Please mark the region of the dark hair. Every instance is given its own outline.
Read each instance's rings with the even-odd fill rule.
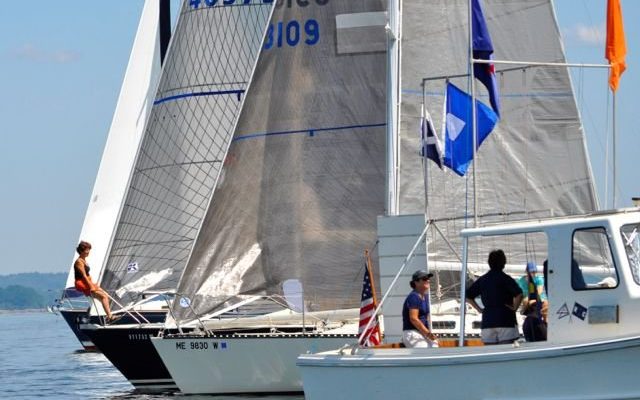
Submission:
[[[415,289],[415,283],[413,280],[409,282],[410,285],[412,289]]]
[[[504,253],[501,249],[497,249],[490,252],[488,259],[488,263],[491,270],[503,270],[505,266],[506,262],[506,257]]]
[[[77,253],[80,254],[86,250],[92,248],[91,244],[85,241],[80,241],[76,249]]]

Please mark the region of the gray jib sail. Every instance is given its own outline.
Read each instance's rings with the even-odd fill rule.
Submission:
[[[125,304],[137,300],[142,292],[149,290],[175,290],[210,199],[219,170],[241,107],[241,101],[257,58],[264,33],[273,5],[257,1],[246,4],[207,6],[207,2],[184,1],[174,35],[170,45],[153,108],[146,129],[115,235],[112,242],[102,286]]]
[[[501,118],[497,126],[480,148],[475,165],[477,169],[478,213],[480,224],[530,218],[585,213],[596,209],[596,200],[583,132],[567,68],[531,68],[496,65],[501,105]],[[420,149],[421,79],[468,74],[468,0],[404,0],[403,5],[401,156],[401,211],[408,213],[424,212],[425,187],[420,157],[416,157]],[[482,6],[495,51],[494,59],[542,62],[566,62],[551,0],[483,0]],[[433,161],[428,161],[428,214],[460,254],[461,250],[460,230],[466,225],[473,226],[473,185],[471,168],[464,179],[446,168],[442,172]],[[541,243],[520,238],[510,242],[492,241],[479,246],[470,255],[470,262],[485,264],[488,251],[499,246],[504,248],[510,263],[523,263],[547,252]],[[445,78],[426,81],[426,106],[441,137]],[[439,234],[432,230],[429,235],[429,259],[433,266],[440,262],[461,263]],[[488,105],[489,101],[485,87],[476,79],[478,99]],[[452,79],[452,83],[471,94],[467,77]]]
[[[289,280],[299,280],[308,311],[359,306],[364,264],[363,250],[374,246],[376,239],[376,217],[384,213],[385,159],[385,65],[384,1],[317,0],[305,2],[277,2],[234,138],[231,144],[214,196],[178,290],[180,294],[191,299],[191,309],[173,303],[177,320],[186,320],[207,313],[238,295],[282,295],[282,285]]]

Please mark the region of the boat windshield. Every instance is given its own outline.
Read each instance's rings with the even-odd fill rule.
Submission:
[[[625,249],[633,277],[635,282],[640,285],[640,237],[639,232],[640,228],[640,224],[630,224],[628,225],[624,225],[621,229]]]

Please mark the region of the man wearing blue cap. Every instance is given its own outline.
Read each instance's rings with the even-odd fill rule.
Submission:
[[[424,270],[418,270],[413,275],[410,284],[412,291],[405,300],[402,311],[403,323],[403,344],[407,347],[438,347],[437,336],[431,331],[431,321],[429,299],[428,293],[430,286],[430,280],[433,275],[432,273],[428,273]]]

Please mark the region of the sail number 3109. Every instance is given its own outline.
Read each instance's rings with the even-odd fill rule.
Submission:
[[[265,51],[274,47],[280,48],[286,45],[292,47],[296,46],[302,41],[308,45],[314,45],[319,42],[320,34],[320,28],[318,22],[314,19],[310,19],[305,21],[303,25],[295,19],[287,22],[281,21],[275,24],[270,24],[267,30],[264,45]]]

